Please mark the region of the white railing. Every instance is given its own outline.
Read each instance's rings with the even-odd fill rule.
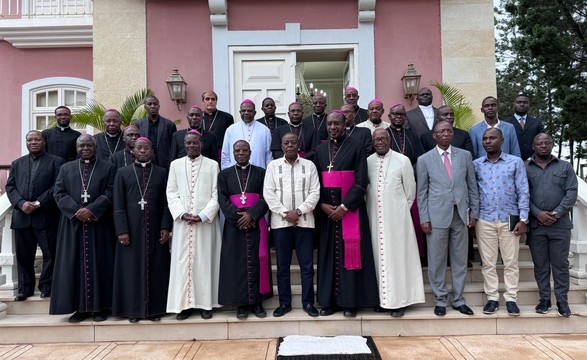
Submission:
[[[570,250],[572,253],[572,262],[570,272],[570,279],[573,284],[583,285],[587,285],[587,183],[578,176],[578,198],[573,211],[573,227]]]
[[[79,16],[84,15],[92,15],[93,11],[93,0],[0,0],[0,18],[24,18],[47,17]]]
[[[3,194],[0,198],[0,277],[0,298],[11,298],[16,295],[18,287],[18,274],[16,266],[16,260],[13,231],[10,229],[11,221],[12,207],[6,194]],[[2,307],[0,303],[0,308]]]

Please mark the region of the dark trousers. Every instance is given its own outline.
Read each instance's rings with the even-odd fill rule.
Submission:
[[[568,257],[570,244],[571,230],[544,226],[539,226],[535,228],[531,228],[528,234],[528,240],[534,266],[534,275],[539,289],[540,299],[550,299],[551,295],[550,277],[552,272],[554,283],[554,291],[555,297],[558,302],[568,302],[567,296],[569,289],[569,266]]]
[[[41,248],[43,259],[42,269],[39,281],[39,290],[48,294],[51,290],[52,277],[54,264],[56,242],[56,238],[54,232],[45,230],[30,228],[23,229],[15,229],[15,245],[19,283],[19,293],[28,296],[34,294],[35,278],[34,265],[37,248],[37,244]]]
[[[314,275],[313,262],[313,233],[314,229],[309,228],[291,227],[272,229],[273,240],[276,253],[277,271],[277,282],[280,305],[286,306],[291,305],[291,292],[290,269],[291,264],[293,247],[295,247],[301,275],[302,293],[302,301],[303,305],[314,304],[314,298],[313,279]]]

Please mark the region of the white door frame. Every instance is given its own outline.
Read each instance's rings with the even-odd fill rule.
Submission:
[[[230,31],[226,26],[212,25],[213,79],[214,89],[218,95],[218,109],[232,109],[230,102],[232,76],[231,71],[232,62],[231,51],[236,48],[247,49],[255,52],[264,47],[291,49],[295,47],[301,49],[307,46],[309,50],[320,49],[330,46],[334,49],[353,49],[355,69],[354,80],[351,84],[359,89],[362,97],[369,99],[375,97],[375,63],[373,22],[359,22],[357,28],[343,29],[301,30],[299,23],[285,23],[285,30],[248,31]]]

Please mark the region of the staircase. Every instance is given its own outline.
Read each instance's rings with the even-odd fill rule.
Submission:
[[[9,210],[2,210],[4,197],[0,198],[0,224],[4,225],[0,250],[0,317],[4,306],[6,315],[0,322],[0,343],[39,343],[170,340],[193,340],[268,338],[290,335],[436,336],[457,335],[496,335],[563,333],[587,333],[587,272],[587,185],[580,179],[579,198],[574,213],[574,229],[571,247],[572,253],[571,283],[569,302],[573,315],[569,318],[559,317],[555,306],[547,315],[535,314],[534,309],[539,297],[533,274],[533,266],[528,246],[521,244],[519,255],[520,276],[518,302],[521,312],[519,317],[508,316],[502,299],[497,313],[493,315],[484,315],[481,310],[485,302],[480,264],[476,261],[468,271],[465,292],[466,303],[475,311],[475,316],[467,316],[448,308],[446,317],[438,317],[433,314],[434,297],[428,284],[427,269],[423,269],[426,297],[426,303],[409,307],[403,318],[392,318],[389,313],[377,313],[370,309],[359,309],[357,318],[344,318],[341,312],[328,317],[311,318],[301,310],[301,290],[299,272],[294,254],[292,269],[292,311],[281,318],[274,318],[271,313],[278,305],[277,287],[273,287],[275,296],[264,303],[268,316],[261,320],[251,314],[247,320],[237,320],[234,308],[215,310],[212,320],[202,320],[197,313],[185,321],[177,321],[174,314],[166,316],[159,322],[143,321],[131,325],[126,319],[111,318],[105,322],[95,323],[90,320],[77,324],[67,323],[68,316],[58,315],[48,315],[49,299],[41,299],[38,294],[23,302],[14,302],[13,298],[16,293],[14,256],[6,253],[6,249],[12,250],[11,232],[6,229]],[[499,277],[503,280],[503,266],[498,266]],[[273,282],[275,285],[275,261],[273,256]],[[450,269],[446,275],[450,284]],[[500,283],[500,294],[505,289]]]

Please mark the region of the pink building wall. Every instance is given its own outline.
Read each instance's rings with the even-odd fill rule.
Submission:
[[[20,49],[13,47],[10,43],[0,40],[0,89],[0,99],[2,99],[2,110],[0,114],[0,144],[2,151],[0,151],[0,164],[8,165],[15,159],[21,156],[21,145],[25,134],[21,134],[22,112],[22,85],[31,81],[49,77],[76,77],[92,81],[92,48],[57,48],[35,49]]]
[[[147,2],[147,76],[148,86],[153,89],[160,99],[162,115],[171,119],[182,119],[181,129],[187,127],[186,108],[193,104],[201,104],[200,94],[213,86],[212,71],[212,36],[208,4],[204,1],[176,0],[156,0]],[[382,99],[386,107],[395,102],[404,103],[409,109],[417,106],[415,99],[411,105],[403,96],[401,78],[409,62],[413,62],[417,70],[422,74],[421,87],[428,86],[435,80],[442,81],[440,6],[438,0],[398,0],[394,1],[378,1],[376,5],[376,18],[374,23],[376,96]],[[358,28],[357,0],[285,0],[269,4],[264,0],[229,0],[227,12],[229,30],[283,30],[287,22],[300,23],[301,29],[327,29]],[[187,81],[187,103],[181,113],[169,99],[165,81],[175,66]],[[435,106],[442,102],[438,91],[432,87]],[[364,96],[360,103],[365,108],[369,100]]]

